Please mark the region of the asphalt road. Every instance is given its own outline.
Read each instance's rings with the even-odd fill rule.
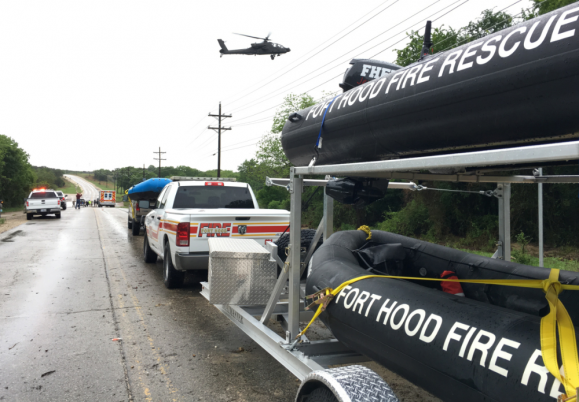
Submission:
[[[38,217],[0,235],[0,401],[293,401],[299,385],[298,380],[202,297],[199,282],[206,279],[206,274],[188,274],[183,289],[169,290],[164,287],[161,260],[153,264],[145,264],[142,257],[143,235],[135,237],[127,229],[127,209],[83,207],[77,210],[70,208],[62,212],[62,218]],[[365,364],[384,378],[392,387],[402,402],[440,402],[426,392],[374,363]],[[72,177],[82,188],[84,194],[96,197],[97,188],[80,177]],[[310,332],[327,331],[314,325]]]
[[[199,294],[202,277],[189,275],[183,289],[169,291],[163,286],[161,262],[145,264],[142,258],[143,235],[134,238],[127,229],[126,209],[89,207],[78,210],[66,209],[59,220],[51,216],[39,217],[0,235],[0,400],[7,401],[235,401],[292,401],[299,384],[293,376],[223,316]]]
[[[65,175],[68,179],[76,183],[81,187],[82,191],[82,198],[86,200],[90,200],[91,201],[100,198],[100,192],[94,185],[83,178],[79,176],[69,175]],[[72,202],[68,204],[72,207]]]

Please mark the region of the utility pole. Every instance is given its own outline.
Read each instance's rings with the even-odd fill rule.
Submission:
[[[219,115],[209,114],[207,115],[213,117],[218,117],[218,127],[214,127],[208,126],[208,130],[209,129],[215,130],[218,134],[218,158],[217,173],[217,177],[220,177],[221,171],[220,165],[221,159],[221,131],[231,130],[231,127],[222,127],[222,119],[229,118],[233,115],[226,115],[222,114],[221,103],[220,101],[219,106]]]
[[[159,171],[158,176],[160,179],[161,175],[161,161],[163,160],[167,160],[161,158],[161,154],[165,154],[167,152],[161,152],[161,148],[159,146],[159,150],[158,152],[156,151],[153,153],[158,154],[159,157],[154,159],[159,161]]]

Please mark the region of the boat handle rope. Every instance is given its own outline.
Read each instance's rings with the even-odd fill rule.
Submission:
[[[413,277],[381,275],[370,275],[362,276],[348,280],[334,289],[328,287],[306,297],[313,301],[305,310],[312,309],[316,303],[318,307],[313,317],[307,325],[295,338],[298,339],[305,334],[311,325],[328,306],[331,302],[345,287],[362,280],[373,278],[383,278],[409,280],[417,280],[441,282],[452,282],[478,284],[506,286],[540,289],[544,291],[550,310],[548,314],[540,319],[540,334],[541,348],[544,364],[551,374],[565,386],[566,394],[559,397],[558,401],[577,401],[577,387],[579,387],[579,362],[575,330],[568,312],[557,296],[564,290],[579,290],[579,285],[560,284],[559,279],[560,269],[551,269],[548,279],[452,279]],[[557,328],[559,333],[560,348],[564,375],[561,375],[557,358]],[[368,226],[359,228],[371,237]]]

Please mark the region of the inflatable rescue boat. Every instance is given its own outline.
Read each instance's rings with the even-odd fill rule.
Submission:
[[[361,231],[345,231],[333,234],[313,255],[307,282],[307,295],[329,287],[335,289],[344,282],[365,275],[386,275],[412,277],[418,280],[379,278],[364,279],[344,288],[332,301],[320,317],[337,339],[352,349],[369,357],[445,401],[554,401],[565,389],[546,369],[541,354],[540,321],[550,310],[543,290],[482,284],[435,282],[422,281],[417,278],[500,279],[545,279],[549,277],[550,269],[528,266],[484,257],[386,232],[372,231],[371,240],[367,241],[367,234]],[[558,298],[567,309],[575,326],[579,322],[579,291],[563,291]],[[559,281],[563,284],[579,285],[579,273],[560,271]]]
[[[281,137],[282,146],[287,157],[295,166],[306,166],[316,156],[316,165],[369,161],[565,141],[579,138],[579,120],[576,113],[579,108],[579,3],[570,5],[447,51],[424,57],[416,63],[399,69],[372,67],[370,61],[362,73],[372,80],[358,86],[342,85],[347,91],[313,106],[293,113],[285,123]]]
[[[128,195],[132,201],[144,200],[156,200],[162,190],[168,183],[172,182],[172,179],[162,178],[153,178],[142,182],[132,187],[128,191]]]

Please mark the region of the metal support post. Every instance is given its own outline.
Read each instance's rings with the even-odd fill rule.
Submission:
[[[504,183],[502,184],[498,184],[497,189],[495,192],[499,202],[499,236],[498,249],[493,257],[509,261],[511,260],[511,246],[510,223],[510,203],[511,187],[509,183]]]
[[[332,235],[333,231],[333,212],[334,208],[333,199],[327,195],[324,190],[323,205],[324,226],[323,229],[323,238],[324,242]]]
[[[544,260],[543,225],[543,186],[542,182],[539,182],[538,187],[538,224],[539,226],[538,230],[539,234],[539,266],[542,267],[544,266]],[[542,168],[538,168],[538,176],[541,177],[542,175]]]
[[[287,341],[293,340],[299,334],[299,310],[300,298],[299,294],[300,278],[300,270],[301,224],[301,209],[303,185],[303,180],[302,176],[296,176],[293,167],[290,170],[290,199],[291,203],[290,216],[290,232],[289,255],[290,260],[289,283],[288,330],[289,339]]]

